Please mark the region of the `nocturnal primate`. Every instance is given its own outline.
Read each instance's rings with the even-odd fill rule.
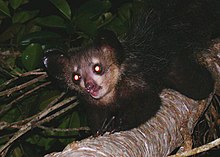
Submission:
[[[89,125],[93,134],[101,130],[101,132],[127,130],[138,126],[145,122],[155,115],[161,106],[161,100],[159,96],[162,90],[166,88],[171,88],[194,100],[200,100],[206,98],[213,90],[214,83],[211,74],[203,67],[196,62],[195,52],[203,49],[212,36],[211,32],[208,28],[212,26],[208,19],[212,16],[207,4],[193,3],[201,1],[182,1],[181,5],[169,6],[160,10],[155,9],[141,10],[139,14],[135,14],[132,26],[125,36],[119,40],[117,36],[112,32],[107,30],[99,31],[93,41],[86,46],[67,50],[55,49],[46,50],[44,58],[44,64],[49,75],[65,87],[70,91],[77,91],[80,100],[86,104]]]

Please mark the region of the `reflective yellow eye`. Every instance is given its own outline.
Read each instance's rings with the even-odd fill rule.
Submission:
[[[101,65],[99,64],[95,64],[93,68],[95,73],[100,74],[101,74],[103,70]]]

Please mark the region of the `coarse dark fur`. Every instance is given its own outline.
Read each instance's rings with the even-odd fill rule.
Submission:
[[[212,30],[216,30],[216,25],[215,20],[209,18],[216,18],[215,13],[211,12],[210,8],[217,1],[209,2],[205,0],[183,1],[176,1],[175,5],[167,5],[160,8],[146,9],[135,15],[134,21],[131,28],[123,39],[119,41],[115,35],[109,31],[104,31],[98,34],[93,43],[81,48],[71,49],[67,52],[56,49],[47,50],[44,59],[44,63],[47,70],[50,75],[63,84],[70,90],[77,91],[82,102],[85,102],[88,116],[88,121],[93,134],[100,130],[102,134],[107,131],[114,131],[127,130],[138,126],[154,116],[161,106],[161,101],[159,95],[164,88],[171,88],[193,99],[198,100],[206,98],[213,90],[214,83],[211,74],[203,67],[197,64],[194,52],[198,51],[206,47],[207,42],[213,37]]]

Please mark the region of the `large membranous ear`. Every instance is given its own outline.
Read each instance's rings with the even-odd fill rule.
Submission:
[[[43,63],[49,76],[59,81],[65,82],[65,70],[69,63],[67,56],[65,56],[64,52],[62,50],[58,49],[47,49],[44,54],[43,61]]]
[[[94,44],[99,47],[100,47],[113,50],[119,63],[123,60],[124,56],[124,53],[122,45],[118,39],[115,33],[109,30],[102,30],[98,32],[94,40]]]

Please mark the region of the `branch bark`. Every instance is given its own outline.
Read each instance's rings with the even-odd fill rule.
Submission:
[[[94,138],[88,138],[81,141],[74,142],[66,146],[66,147],[62,152],[52,153],[45,156],[46,157],[71,157],[88,156],[105,157],[103,156],[114,157],[138,157],[142,156],[147,157],[156,157],[160,156],[161,157],[169,155],[176,148],[181,147],[180,152],[191,149],[192,143],[191,136],[192,132],[200,117],[204,112],[208,106],[214,94],[210,94],[209,98],[205,100],[199,101],[195,101],[184,96],[177,92],[170,89],[165,89],[161,94],[163,105],[159,111],[154,117],[144,124],[137,128],[128,131],[124,131],[111,134],[106,133],[105,135]],[[216,81],[216,94],[220,94],[220,39],[211,41],[209,48],[199,53],[198,57],[198,61],[205,66],[212,72],[213,76]]]

